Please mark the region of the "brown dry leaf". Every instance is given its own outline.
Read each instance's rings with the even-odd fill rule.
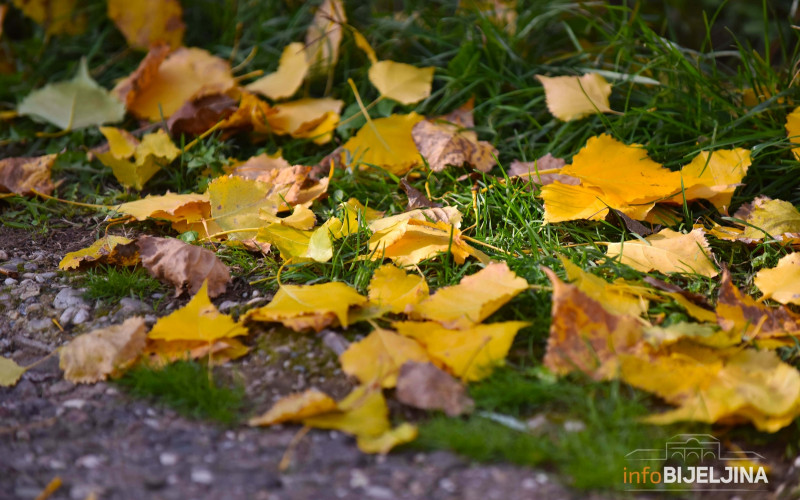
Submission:
[[[174,49],[182,45],[185,28],[182,18],[183,13],[179,0],[139,0],[132,2],[125,0],[107,0],[108,16],[115,24],[125,37],[130,47],[136,49],[147,50],[152,46],[163,42]]]
[[[640,271],[645,272],[656,270],[665,273],[682,273],[697,274],[708,277],[716,276],[719,272],[710,257],[711,251],[702,229],[695,229],[686,235],[668,229],[664,229],[648,237],[643,241],[638,239],[626,241],[622,243],[608,243],[607,250],[607,258],[614,258],[619,257],[619,262]]]
[[[254,181],[258,181],[272,185],[272,191],[280,193],[280,198],[290,205],[295,206],[308,203],[324,195],[327,189],[330,178],[316,179],[313,166],[291,165],[282,158],[274,158],[263,154],[252,157],[242,164],[235,166],[231,175]],[[280,209],[288,208],[281,204]]]
[[[264,96],[274,100],[284,99],[292,96],[300,87],[309,69],[309,64],[303,43],[295,42],[285,46],[280,59],[278,69],[274,72],[262,77],[246,86],[247,90]]]
[[[611,112],[608,99],[611,93],[612,86],[600,75],[596,73],[589,73],[580,77],[574,76],[548,77],[537,75],[536,77],[542,84],[544,88],[548,110],[558,119],[564,121],[570,121],[575,120],[598,113]]]
[[[764,299],[772,299],[782,304],[793,304],[800,305],[800,253],[794,253],[782,257],[774,268],[760,270],[756,275],[754,279],[754,283],[764,295]]]
[[[413,126],[412,135],[415,144],[421,155],[426,159],[429,166],[433,171],[441,171],[449,165],[456,166],[467,164],[480,171],[487,172],[492,169],[496,162],[497,150],[489,143],[485,141],[478,141],[476,132],[470,131],[459,131],[457,126],[447,123],[441,123],[431,120],[423,120]]]
[[[340,100],[329,98],[305,98],[285,103],[274,106],[274,113],[267,115],[267,121],[277,135],[290,135],[295,138],[309,138],[316,144],[325,144],[331,140],[335,129],[339,122],[340,115],[344,102]]]
[[[409,361],[402,365],[397,380],[396,399],[402,403],[413,407],[428,410],[441,410],[451,417],[471,412],[474,407],[474,402],[467,394],[465,386],[450,375],[429,363]]]
[[[407,206],[407,210],[412,210],[422,208],[434,208],[441,207],[441,204],[432,201],[423,193],[415,188],[404,178],[400,182],[400,186],[406,194],[408,199]]]
[[[239,109],[239,105],[235,99],[226,94],[203,95],[186,101],[169,119],[167,123],[170,133],[174,137],[180,137],[181,135],[198,136],[205,132],[217,123],[227,119]]]
[[[301,393],[292,394],[281,399],[274,404],[271,409],[259,416],[252,418],[248,421],[248,425],[253,426],[266,426],[273,425],[288,421],[299,420],[312,416],[331,412],[337,410],[337,404],[331,397],[315,388],[311,388]]]
[[[9,192],[21,195],[32,195],[34,190],[50,195],[54,188],[51,178],[51,169],[58,155],[51,154],[46,156],[7,158],[0,160],[0,193]]]
[[[781,337],[792,335],[796,336],[800,334],[800,317],[785,307],[772,308],[756,302],[752,297],[743,294],[732,282],[730,272],[724,268],[722,275],[716,312],[718,324],[727,331],[733,331],[745,340]]]
[[[475,274],[464,277],[459,284],[441,288],[428,298],[413,306],[411,318],[437,321],[447,328],[468,328],[484,320],[517,295],[528,288],[528,282],[509,269],[506,263],[491,263]]]
[[[323,0],[306,32],[305,42],[307,59],[313,73],[317,75],[325,74],[332,70],[338,60],[339,50],[343,34],[342,30],[347,20],[343,2],[339,0]]]
[[[248,320],[271,322],[280,322],[296,331],[301,331],[307,329],[313,329],[318,332],[337,321],[344,327],[348,327],[348,310],[353,306],[361,306],[367,302],[367,298],[359,294],[355,289],[341,282],[333,282],[324,284],[308,285],[282,285],[270,303],[265,306],[249,311],[247,315]]]
[[[552,319],[544,365],[557,374],[562,375],[578,370],[583,372],[598,380],[616,377],[619,354],[637,352],[642,336],[642,326],[635,316],[619,315],[608,312],[601,303],[589,297],[576,286],[562,282],[552,270],[543,268],[553,286]]]
[[[418,68],[408,64],[383,59],[372,64],[368,72],[368,77],[370,81],[378,90],[382,97],[392,99],[406,105],[414,104],[430,96],[435,67]]]
[[[136,360],[145,347],[146,331],[145,319],[139,317],[130,317],[121,324],[98,329],[86,334],[80,335],[60,350],[60,367],[65,373],[64,378],[74,383],[92,383],[106,379],[109,375],[117,376]]]
[[[504,30],[511,35],[516,34],[517,24],[517,0],[459,0],[458,9],[466,9],[477,10],[481,15],[489,18],[494,25]]]
[[[425,117],[413,112],[405,115],[394,114],[388,117],[375,119],[365,125],[341,147],[347,152],[348,164],[359,166],[376,166],[399,176],[407,173],[413,167],[421,164],[420,154],[414,142],[412,135],[413,127]]]
[[[181,47],[164,58],[164,46],[159,46],[151,50],[137,70],[115,86],[114,93],[124,101],[128,110],[139,118],[157,121],[169,117],[183,106],[190,99],[205,95],[224,93],[236,85],[231,72],[228,62],[202,49]]]
[[[517,160],[512,161],[511,165],[508,171],[508,177],[518,177],[540,185],[547,185],[557,181],[563,184],[572,185],[576,185],[580,184],[580,180],[572,176],[549,172],[547,173],[539,173],[543,171],[559,170],[566,165],[565,160],[555,157],[548,153],[532,162],[524,162]]]
[[[429,358],[425,350],[417,341],[400,335],[390,330],[377,328],[361,341],[351,343],[347,350],[339,356],[343,372],[355,377],[363,384],[376,384],[386,388],[395,387],[400,369],[407,361],[414,361],[427,362]]]
[[[251,131],[256,134],[265,135],[272,133],[272,127],[268,120],[269,117],[277,113],[276,109],[271,107],[266,101],[260,99],[256,95],[238,88],[228,91],[228,94],[235,96],[238,100],[238,108],[231,115],[224,119],[217,125],[218,129],[226,131],[226,135],[235,133],[241,131]]]
[[[186,291],[192,295],[196,294],[201,288],[206,280],[208,281],[208,295],[213,298],[225,292],[227,285],[231,280],[229,269],[220,261],[212,251],[185,243],[177,239],[153,237],[144,235],[139,237],[137,241],[143,266],[155,277],[166,281],[175,286],[176,291],[175,296],[179,296]]]
[[[76,9],[77,0],[13,0],[13,4],[27,16],[45,28],[45,32],[48,36],[61,34],[76,35],[83,33],[86,28],[87,20],[84,8]]]
[[[64,270],[76,269],[85,266],[100,263],[115,265],[128,266],[137,264],[140,260],[137,247],[134,245],[129,245],[135,241],[121,236],[120,236],[108,235],[99,239],[87,248],[73,252],[67,253],[58,265],[59,269]]]
[[[453,225],[443,222],[430,222],[426,220],[404,219],[396,222],[390,226],[376,232],[369,240],[370,259],[375,260],[389,258],[397,264],[405,266],[417,264],[423,260],[435,257],[441,253],[451,253],[456,263],[462,264],[469,255],[477,259],[482,263],[487,264],[492,260],[485,254],[469,245],[462,237],[461,231]]]

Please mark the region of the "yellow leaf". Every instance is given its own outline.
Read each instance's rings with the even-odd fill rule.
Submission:
[[[470,246],[462,239],[460,230],[453,225],[442,222],[432,222],[414,219],[407,219],[399,221],[385,229],[375,233],[369,240],[370,259],[375,260],[388,258],[400,265],[414,265],[426,259],[432,258],[441,253],[450,252],[456,263],[462,264],[469,255],[476,258],[486,265],[490,260],[486,254]]]
[[[173,228],[180,233],[191,230],[197,231],[201,236],[208,236],[222,230],[213,220],[208,220],[211,216],[211,210],[208,193],[198,194],[193,193],[185,194],[167,193],[163,195],[150,195],[141,199],[121,204],[114,209],[118,212],[129,215],[140,221],[148,219],[163,219],[171,222]]]
[[[215,364],[220,364],[243,356],[249,352],[249,348],[234,338],[225,338],[215,341],[187,341],[179,340],[173,341],[157,339],[148,339],[145,353],[149,358],[148,362],[152,365],[158,367],[180,360],[203,359]]]
[[[347,350],[340,355],[342,370],[349,375],[356,377],[363,384],[379,384],[386,388],[391,388],[395,386],[400,368],[406,361],[428,362],[429,358],[424,348],[414,340],[400,335],[390,330],[377,328],[360,342],[351,343]]]
[[[298,100],[285,103],[274,106],[273,113],[267,116],[267,121],[275,133],[281,135],[290,135],[295,138],[311,138],[315,144],[323,144],[329,142],[332,138],[334,130],[338,124],[341,111],[344,103],[340,100],[329,98],[304,98]]]
[[[544,222],[551,223],[580,219],[595,220],[604,220],[608,211],[609,203],[603,191],[596,187],[566,184],[559,181],[555,181],[544,186],[541,191],[541,196],[544,201]]]
[[[567,274],[567,279],[581,291],[594,300],[598,301],[607,311],[613,314],[635,316],[639,316],[647,312],[649,303],[644,291],[622,283],[610,283],[599,277],[585,271],[563,256],[559,256]]]
[[[141,190],[146,182],[163,167],[167,165],[180,155],[181,151],[174,145],[167,134],[161,129],[153,133],[145,135],[141,142],[125,131],[111,127],[100,127],[100,131],[108,140],[109,152],[95,152],[96,157],[105,165],[111,168],[118,181],[124,186]],[[134,161],[130,161],[132,156]]]
[[[265,221],[274,224],[279,224],[301,230],[309,230],[315,225],[316,217],[313,212],[306,205],[298,205],[293,208],[292,214],[282,218],[275,215],[270,211],[261,209],[258,216]]]
[[[64,270],[76,269],[85,264],[101,262],[109,264],[122,265],[124,266],[133,265],[139,262],[138,250],[134,247],[127,251],[122,253],[115,250],[118,245],[127,245],[135,241],[124,237],[112,235],[108,235],[99,239],[87,248],[66,254],[59,264],[59,269]]]
[[[403,175],[413,167],[422,164],[420,155],[412,137],[412,130],[415,124],[421,121],[425,118],[413,112],[406,115],[395,114],[388,117],[372,120],[372,124],[367,123],[341,147],[348,151],[353,165],[373,165],[388,171],[396,175]]]
[[[13,360],[4,357],[0,357],[0,386],[9,387],[15,385],[28,368],[17,365]]]
[[[58,156],[57,153],[38,157],[16,157],[0,159],[0,193],[7,192],[23,195],[32,195],[34,190],[47,194],[51,193],[54,188],[51,178],[51,170]]]
[[[679,293],[675,292],[676,293],[667,293],[666,295],[683,307],[690,316],[701,322],[711,322],[716,321],[717,316],[714,312],[699,306],[688,299]]]
[[[414,274],[410,274],[388,263],[375,270],[368,287],[368,295],[370,304],[388,312],[395,313],[408,312],[416,304],[428,297],[429,289],[424,277]]]
[[[411,318],[437,321],[447,328],[468,328],[484,320],[517,295],[528,288],[528,282],[511,271],[505,263],[491,263],[479,272],[463,278],[459,284],[442,288],[428,298],[413,307]]]
[[[734,216],[747,222],[742,235],[744,239],[759,241],[768,237],[787,242],[800,236],[794,233],[800,233],[800,213],[791,203],[781,200],[773,200],[766,197],[757,197],[753,202],[740,208]]]
[[[194,96],[203,94],[222,93],[236,86],[228,62],[201,49],[181,47],[172,53],[159,63],[157,59],[148,61],[149,55],[142,64],[155,62],[154,68],[141,68],[115,86],[114,92],[125,100],[128,111],[140,118],[156,121],[169,117]]]
[[[581,371],[596,379],[607,379],[616,375],[619,354],[636,351],[642,336],[642,326],[634,316],[618,315],[608,312],[599,301],[592,299],[576,286],[562,282],[552,270],[543,268],[553,286],[553,299],[550,331],[544,365],[557,374],[564,375],[577,370]]]
[[[274,100],[284,99],[292,96],[300,87],[309,69],[309,65],[306,55],[304,43],[294,42],[284,48],[277,71],[267,75],[247,85],[247,90],[260,94]]]
[[[85,32],[87,19],[83,7],[76,12],[77,0],[13,0],[14,5],[22,11],[25,15],[44,27],[47,35],[67,34],[72,36]]]
[[[313,416],[302,419],[303,424],[311,427],[336,430],[361,437],[377,437],[389,431],[390,425],[388,418],[388,408],[381,390],[369,387],[361,386],[354,389],[351,393],[338,403],[338,410],[323,414]]]
[[[358,448],[364,453],[375,454],[375,453],[384,454],[388,453],[393,447],[413,441],[418,435],[418,430],[416,426],[405,422],[395,428],[377,436],[358,436],[357,441]]]
[[[680,172],[683,179],[684,191],[669,200],[682,205],[684,200],[708,199],[720,212],[727,213],[733,192],[741,183],[751,163],[749,150],[741,148],[736,148],[731,150],[719,150],[712,152],[704,151],[695,156],[691,163],[683,167]]]
[[[318,75],[327,73],[333,69],[337,62],[342,36],[342,28],[347,22],[344,6],[342,0],[323,0],[306,32],[305,42],[307,58],[313,72]]]
[[[221,339],[234,337],[247,334],[248,330],[229,316],[219,312],[209,299],[207,282],[204,282],[200,289],[185,306],[166,316],[160,318],[153,327],[149,334],[149,338],[173,341],[196,341],[211,342]]]
[[[456,207],[447,206],[424,209],[416,209],[401,213],[396,215],[368,220],[370,230],[375,233],[381,232],[387,229],[397,225],[397,223],[413,219],[419,221],[442,222],[459,228],[463,216]]]
[[[125,37],[130,47],[136,49],[147,50],[153,45],[160,43],[165,43],[174,49],[181,46],[185,30],[185,25],[182,20],[183,13],[179,0],[140,0],[132,3],[125,0],[107,0],[108,16],[115,24]]]
[[[656,347],[664,347],[680,341],[690,341],[694,343],[711,347],[725,348],[737,345],[741,342],[741,337],[737,335],[731,335],[720,329],[715,325],[684,322],[674,323],[666,327],[652,326],[644,328],[644,340]]]
[[[378,62],[376,55],[373,49],[362,33],[355,29],[351,27],[351,32],[356,46],[364,52],[372,65]]]
[[[548,77],[537,75],[536,78],[543,84],[548,109],[557,119],[564,121],[570,121],[592,115],[598,112],[603,113],[611,111],[608,99],[611,93],[611,86],[603,77],[596,73],[589,73],[580,77],[574,76]]]
[[[248,240],[256,237],[258,228],[264,225],[261,214],[265,212],[276,214],[284,201],[280,197],[281,191],[272,189],[272,185],[263,182],[245,179],[237,176],[225,176],[214,179],[207,188],[211,206],[211,213],[216,223],[224,230],[239,230],[228,235],[229,239],[238,240]],[[240,230],[252,229],[247,231]]]
[[[288,421],[300,420],[314,415],[328,413],[337,410],[337,405],[335,401],[326,394],[314,388],[311,388],[301,393],[293,394],[285,397],[276,402],[271,409],[260,416],[252,418],[248,421],[248,425],[253,426],[266,426],[273,425]]]
[[[252,310],[248,313],[247,318],[255,321],[280,322],[298,332],[309,327],[319,331],[331,324],[336,320],[344,327],[348,327],[348,311],[350,307],[363,305],[367,300],[354,289],[340,281],[322,284],[310,285],[285,285],[281,286],[272,301],[265,306]]]
[[[345,211],[345,219],[343,222],[343,236],[349,235],[357,232],[359,227],[359,221],[368,225],[374,221],[383,217],[384,213],[365,206],[355,198],[351,198],[346,202],[343,203],[339,206]]]
[[[310,260],[318,262],[328,262],[333,256],[332,236],[341,233],[341,221],[334,217],[315,230],[302,230],[283,224],[272,224],[260,229],[256,238],[259,241],[268,242],[277,246],[284,260],[292,259],[299,262]]]
[[[800,253],[795,253],[784,256],[780,259],[776,267],[769,269],[763,269],[758,272],[754,279],[754,283],[764,295],[764,299],[770,298],[782,304],[800,304]]]
[[[432,359],[438,364],[447,367],[452,374],[466,381],[479,380],[489,375],[495,366],[503,364],[516,334],[522,328],[530,323],[517,321],[475,325],[461,330],[450,330],[435,322],[407,322],[392,323],[398,333],[415,339],[423,345]]]
[[[619,262],[642,272],[647,272],[654,270],[664,273],[688,273],[711,277],[716,276],[719,272],[710,257],[711,251],[702,229],[696,229],[687,234],[683,234],[667,229],[663,230],[642,240],[637,239],[618,243],[608,243],[607,258],[614,258],[619,257]]]
[[[793,143],[800,143],[800,106],[787,116],[785,126],[789,140]],[[800,161],[800,146],[796,146],[792,148],[792,152],[796,160]]]
[[[456,166],[467,164],[482,172],[488,172],[496,163],[495,158],[499,152],[487,141],[478,141],[476,133],[471,131],[459,131],[455,125],[444,123],[437,123],[430,120],[423,120],[415,125],[412,130],[412,137],[420,153],[427,161],[429,167],[434,171],[441,171],[449,165]]]
[[[387,60],[375,62],[371,66],[368,73],[370,82],[377,88],[382,97],[393,99],[405,105],[414,104],[430,96],[435,67],[418,68],[408,64]]]
[[[80,335],[60,350],[60,367],[65,373],[63,378],[74,383],[91,383],[106,379],[109,375],[117,376],[135,361],[145,347],[146,331],[145,319],[138,317],[130,317],[121,324],[95,330],[89,333]]]

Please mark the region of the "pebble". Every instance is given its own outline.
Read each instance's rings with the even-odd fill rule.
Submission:
[[[29,298],[38,296],[40,293],[40,287],[31,280],[27,279],[20,282],[18,290],[18,296],[19,300],[25,300]]]
[[[209,484],[213,483],[214,477],[210,470],[197,468],[191,470],[191,480],[196,483],[203,484]]]
[[[70,288],[64,288],[58,292],[58,293],[54,299],[53,305],[56,309],[63,310],[72,307],[81,307],[88,308],[89,306],[88,302],[83,297],[83,291],[81,290]]]
[[[563,427],[566,432],[580,432],[586,429],[586,425],[582,421],[576,420],[568,420],[563,423]]]
[[[4,285],[8,286],[12,286],[18,284],[18,280],[17,280],[13,278],[6,278],[4,281]]]
[[[157,293],[154,293],[150,296],[154,299],[161,299],[165,296],[164,293],[156,292]]]
[[[86,401],[82,399],[70,399],[63,402],[61,406],[65,408],[76,409],[81,409],[86,405]]]
[[[9,257],[7,252],[3,250],[0,250],[0,260],[5,261],[6,259],[7,261]]]
[[[153,311],[152,308],[144,302],[138,299],[130,297],[124,297],[119,302],[120,306],[121,306],[117,314],[126,318],[131,315]]]
[[[225,312],[238,305],[238,303],[234,301],[226,300],[220,304],[219,309],[220,311]]]
[[[79,309],[75,315],[72,319],[72,323],[75,325],[79,325],[84,323],[90,319],[90,315],[88,310],[84,309]]]
[[[52,385],[49,389],[49,394],[53,395],[57,395],[66,393],[71,391],[75,389],[75,385],[71,382],[65,380],[61,380]]]
[[[78,467],[81,467],[89,469],[94,469],[101,465],[107,461],[105,457],[100,456],[96,455],[86,455],[77,459],[75,463]]]
[[[38,332],[43,331],[49,329],[54,326],[51,319],[47,318],[41,318],[28,321],[27,326],[29,331],[34,332]]]
[[[42,273],[34,275],[34,280],[39,283],[43,283],[52,279],[56,277],[57,274],[54,272],[44,272],[46,273]]]
[[[164,452],[159,455],[159,462],[164,466],[172,466],[178,463],[178,457],[176,454],[168,452]]]
[[[38,270],[38,266],[36,263],[32,262],[25,262],[23,265],[23,269],[26,271],[34,271]]]

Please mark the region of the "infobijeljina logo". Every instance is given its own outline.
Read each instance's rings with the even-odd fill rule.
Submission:
[[[631,491],[644,490],[651,491],[660,487],[670,491],[764,491],[768,489],[768,480],[765,467],[762,463],[764,457],[753,451],[723,451],[718,439],[708,434],[678,434],[667,441],[663,449],[637,449],[625,456],[630,465],[624,468],[623,477],[624,488]]]

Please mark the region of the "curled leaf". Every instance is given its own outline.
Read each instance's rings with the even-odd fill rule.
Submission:
[[[132,317],[119,324],[96,330],[76,337],[60,351],[60,368],[65,371],[64,378],[75,383],[91,383],[104,380],[109,376],[117,376],[136,360],[145,347],[146,333],[146,327],[144,319],[140,317]]]

